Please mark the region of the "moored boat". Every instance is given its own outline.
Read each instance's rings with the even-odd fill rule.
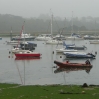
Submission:
[[[36,52],[27,51],[25,52],[21,52],[15,53],[15,55],[17,58],[20,57],[22,58],[27,57],[28,58],[29,57],[33,58],[31,57],[40,57],[42,55],[40,53]]]
[[[92,66],[88,60],[84,63],[71,63],[68,61],[64,62],[60,62],[55,60],[54,63],[61,68],[68,67],[92,67]]]
[[[31,36],[30,34],[24,33],[22,31],[21,37],[20,35],[18,36],[13,37],[12,40],[24,40],[24,39],[28,41],[36,39],[35,38],[35,36]]]
[[[16,57],[15,60],[39,60],[41,58],[39,57]]]
[[[70,44],[68,45],[64,42],[66,41],[63,41],[63,45],[66,49],[70,49],[79,50],[85,50],[87,47],[83,45],[84,46],[76,46],[75,44],[71,44],[70,46]]]
[[[57,54],[58,53],[67,52],[77,52],[78,50],[71,49],[59,48],[61,49],[56,49]]]
[[[90,42],[90,44],[99,44],[99,40],[93,40],[88,42]]]
[[[83,40],[83,38],[79,35],[75,33],[72,33],[71,36],[67,37],[66,36],[66,40]]]
[[[41,34],[35,38],[35,40],[40,41],[44,41],[51,40],[52,39],[52,35],[50,34]]]
[[[80,52],[70,53],[63,52],[64,55],[66,55],[66,58],[91,58],[95,59],[96,56],[91,53]]]

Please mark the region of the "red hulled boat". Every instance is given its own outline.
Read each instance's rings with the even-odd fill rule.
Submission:
[[[29,51],[27,52],[23,52],[15,53],[16,58],[38,58],[42,55],[41,54],[37,52],[33,52]]]
[[[87,67],[92,67],[92,65],[87,61],[84,63],[71,63],[68,61],[64,62],[60,62],[55,60],[54,63],[61,68],[70,67],[82,67],[80,68]]]
[[[39,60],[41,58],[39,57],[16,57],[15,60]]]

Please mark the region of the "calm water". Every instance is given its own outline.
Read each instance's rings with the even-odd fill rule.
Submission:
[[[88,73],[84,70],[75,71],[65,72],[55,73],[53,72],[57,69],[55,68],[51,68],[56,65],[53,63],[55,59],[56,60],[63,61],[65,57],[66,56],[64,56],[60,54],[55,54],[57,53],[52,54],[53,50],[55,53],[56,45],[46,45],[44,42],[40,41],[31,41],[37,43],[36,52],[40,52],[42,54],[42,58],[41,59],[29,60],[15,60],[15,56],[10,54],[9,53],[9,52],[11,49],[12,48],[11,45],[6,45],[5,41],[7,41],[10,39],[8,38],[3,38],[0,42],[0,78],[0,82],[3,83],[15,83],[29,85],[37,85],[37,84],[41,85],[50,84],[81,84],[85,83],[92,84],[99,84],[99,48],[99,44],[90,44],[89,41],[85,40],[79,41],[66,41],[67,44],[75,43],[77,45],[83,45],[87,46],[87,50],[84,51],[87,52],[91,52],[95,53],[95,51],[97,52],[96,59],[92,60],[91,61],[92,65],[93,63],[93,68],[91,69],[89,73]],[[85,60],[78,60],[74,59],[76,60],[69,60],[72,62],[85,62]],[[60,47],[61,49],[62,45],[61,45],[57,47]],[[10,55],[10,59],[9,57]]]

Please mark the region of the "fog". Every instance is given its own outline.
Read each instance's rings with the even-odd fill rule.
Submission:
[[[0,0],[0,14],[11,14],[13,15],[25,17],[25,18],[38,17],[42,14],[46,14],[50,15],[50,8],[54,16],[58,16],[62,18],[69,17],[73,16],[72,15],[72,10],[73,12],[74,17],[88,17],[86,16],[98,17],[99,15],[98,11],[99,7],[99,0]]]

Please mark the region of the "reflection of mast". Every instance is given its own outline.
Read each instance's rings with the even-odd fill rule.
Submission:
[[[17,64],[16,65],[17,69],[21,80],[22,86],[23,84],[23,83],[21,75]]]
[[[24,86],[25,84],[25,59],[24,61]]]

